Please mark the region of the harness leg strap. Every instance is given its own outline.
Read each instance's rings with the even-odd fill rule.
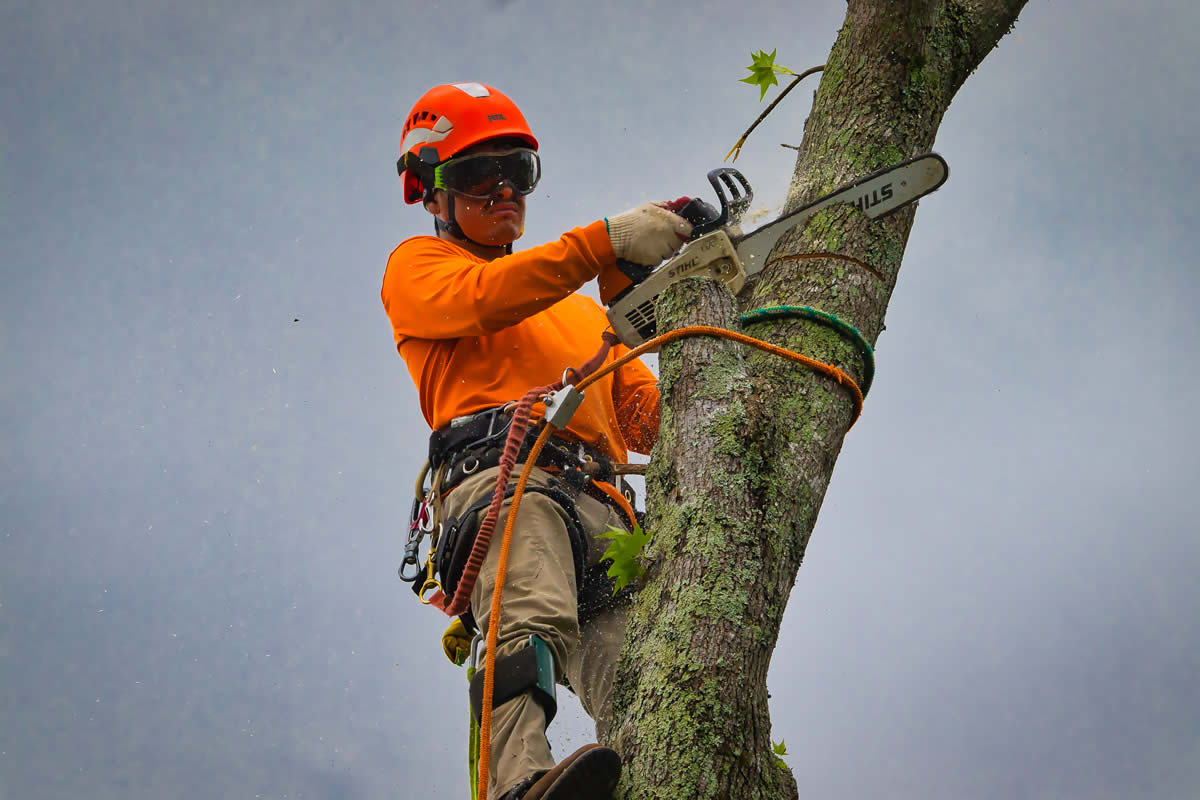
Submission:
[[[533,699],[541,705],[546,716],[546,727],[550,724],[556,714],[557,708],[555,681],[554,656],[548,644],[536,634],[531,634],[527,646],[512,654],[496,659],[493,701],[493,709],[531,690]],[[481,719],[485,670],[480,669],[470,683],[470,703],[472,714],[477,721]]]

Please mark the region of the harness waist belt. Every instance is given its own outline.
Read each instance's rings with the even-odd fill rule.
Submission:
[[[448,491],[474,472],[498,465],[511,423],[513,403],[456,419],[449,425],[432,433],[429,442],[429,462],[432,469],[437,469],[444,465],[449,466],[443,488]],[[538,467],[556,467],[579,478],[577,489],[582,489],[592,480],[614,484],[631,505],[635,507],[635,493],[626,481],[614,475],[611,460],[606,454],[591,446],[575,440],[553,437],[545,444],[537,463]],[[544,423],[539,423],[527,432],[517,459],[518,463],[523,463]]]

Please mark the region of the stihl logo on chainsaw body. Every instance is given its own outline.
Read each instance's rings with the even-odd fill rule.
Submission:
[[[720,247],[719,242],[710,239],[706,241],[697,241],[696,245],[688,249],[692,251],[691,257],[671,263],[667,266],[664,274],[672,280],[687,275],[708,264],[714,256],[709,255],[712,250]]]
[[[865,194],[856,199],[853,204],[857,209],[863,212],[887,200],[891,199],[893,195],[892,184],[888,183],[877,190],[872,190],[869,194]]]

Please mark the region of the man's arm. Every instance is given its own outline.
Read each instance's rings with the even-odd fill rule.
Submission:
[[[419,237],[407,240],[391,254],[384,277],[381,298],[398,337],[437,339],[490,334],[514,324],[559,302],[607,267],[615,269],[615,256],[603,220],[571,231],[555,241],[490,261],[483,261],[451,243],[432,237]]]
[[[446,240],[434,237],[418,237],[407,240],[390,255],[380,295],[392,324],[397,343],[406,338],[445,339],[494,333],[552,306],[595,277],[600,277],[601,296],[605,302],[630,281],[617,266],[618,257],[651,267],[678,250],[692,228],[690,222],[655,204],[646,204],[619,215],[569,232],[556,241],[486,262]]]

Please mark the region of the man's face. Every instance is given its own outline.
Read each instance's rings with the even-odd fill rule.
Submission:
[[[500,247],[510,244],[521,236],[524,229],[525,207],[525,197],[516,193],[511,185],[504,181],[493,195],[485,199],[457,193],[454,198],[455,218],[465,234],[471,240],[484,245]],[[496,154],[508,152],[514,145],[509,142],[499,141],[482,143],[463,152],[459,156]],[[437,189],[435,196],[439,203],[438,217],[449,222],[445,192]]]

